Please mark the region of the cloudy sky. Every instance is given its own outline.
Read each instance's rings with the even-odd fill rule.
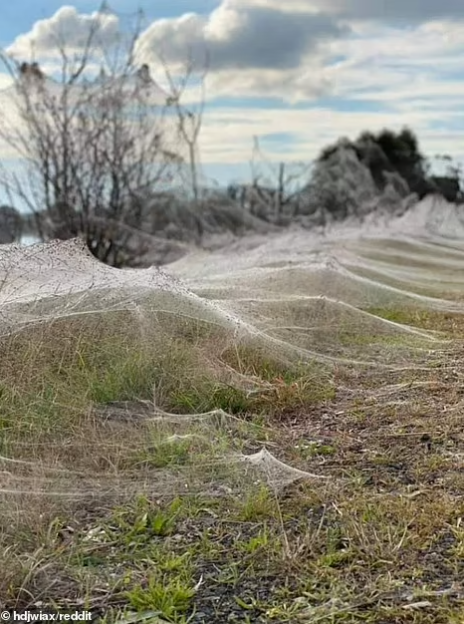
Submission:
[[[311,161],[322,147],[342,136],[355,137],[361,130],[399,129],[406,124],[417,133],[423,151],[429,156],[446,153],[460,160],[464,158],[464,0],[138,0],[144,12],[144,29],[138,45],[139,56],[157,73],[157,52],[161,49],[169,62],[175,64],[184,58],[189,49],[199,54],[208,49],[210,67],[206,83],[207,104],[200,142],[202,159],[207,175],[221,182],[248,177],[254,136],[258,136],[263,151],[269,161]],[[88,26],[89,17],[100,5],[90,0],[77,0],[66,6],[59,0],[14,0],[2,3],[0,14],[0,44],[20,58],[29,58],[33,49],[37,56],[50,53],[55,32],[64,33],[68,41],[78,41]],[[113,0],[109,3],[124,24],[130,23],[137,0]],[[108,36],[117,25],[109,19],[107,26]],[[0,86],[7,78],[0,74]]]

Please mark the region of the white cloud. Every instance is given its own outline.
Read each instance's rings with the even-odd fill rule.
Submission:
[[[431,21],[408,29],[383,26],[379,23],[353,22],[350,26],[352,33],[337,22],[336,17],[317,12],[324,7],[319,0],[290,0],[277,6],[273,0],[222,0],[218,7],[206,16],[189,12],[176,18],[155,20],[140,36],[137,46],[137,57],[140,62],[149,62],[156,78],[163,83],[158,55],[161,51],[171,66],[185,62],[190,53],[202,64],[207,50],[210,56],[207,97],[277,97],[292,103],[315,99],[327,95],[342,97],[391,100],[399,92],[416,89],[425,96],[428,82],[434,82],[432,72],[458,70],[462,65],[464,50],[464,23],[445,21]],[[77,47],[84,42],[92,25],[99,24],[99,38],[109,42],[115,39],[119,26],[117,18],[111,15],[81,14],[73,7],[64,6],[49,19],[37,22],[29,33],[17,38],[10,49],[23,58],[33,48],[36,54],[49,53],[55,49],[57,37],[64,38],[68,46]],[[339,11],[363,4],[354,0],[330,0],[328,6]],[[335,64],[330,60],[334,58],[344,58]]]
[[[154,21],[142,34],[137,47],[139,62],[149,62],[155,79],[163,76],[156,56],[161,50],[171,64],[183,64],[190,51],[201,64],[207,49],[211,59],[211,67],[206,80],[207,96],[211,103],[206,110],[201,138],[203,162],[218,163],[245,162],[250,159],[253,135],[264,135],[274,132],[290,132],[297,138],[294,142],[281,145],[280,153],[270,157],[279,160],[309,160],[315,157],[322,147],[343,135],[354,137],[363,130],[398,129],[407,124],[417,132],[423,152],[443,152],[458,156],[464,154],[464,148],[451,128],[463,122],[461,103],[464,98],[462,74],[464,66],[464,23],[457,18],[464,17],[464,2],[455,0],[368,0],[223,0],[209,15],[187,13],[179,17]],[[53,17],[36,23],[30,33],[17,38],[11,49],[28,57],[33,41],[36,53],[49,54],[54,48],[56,37],[65,33],[68,46],[80,46],[98,14],[82,15],[74,7],[62,7]],[[327,107],[304,109],[216,108],[214,98],[275,97],[293,103],[314,101],[326,95],[356,106],[361,100],[377,111],[339,111]],[[117,18],[106,16],[100,33],[111,43],[118,28]],[[196,101],[198,90],[187,90],[187,101]]]
[[[451,55],[464,53],[464,23],[454,23],[447,21],[436,21],[419,25],[413,28],[406,29],[381,26],[377,24],[369,24],[358,30],[353,27],[355,36],[345,40],[331,43],[331,50],[336,54],[347,56],[351,63],[362,60],[375,63],[377,67],[387,61],[394,62],[398,65],[407,66],[423,62],[423,58],[429,58],[432,62],[446,59]]]
[[[378,20],[384,22],[399,20],[413,22],[423,22],[435,19],[464,19],[464,4],[461,0],[360,0],[310,0],[314,7],[330,11],[346,18],[368,20]]]
[[[39,58],[57,54],[58,46],[65,46],[67,51],[83,49],[86,45],[91,30],[98,31],[97,40],[102,43],[116,43],[119,26],[119,19],[113,15],[100,13],[80,14],[74,6],[63,6],[50,18],[37,21],[28,33],[18,36],[6,52],[17,58],[29,60],[33,55]]]
[[[355,139],[362,130],[368,129],[375,132],[387,127],[398,131],[405,125],[409,126],[417,133],[422,151],[434,154],[440,152],[456,156],[464,156],[464,143],[456,140],[455,133],[448,130],[434,130],[431,126],[437,119],[436,111],[411,111],[407,110],[386,112],[335,112],[328,108],[317,108],[306,110],[236,108],[211,110],[205,118],[202,130],[200,144],[203,163],[247,162],[251,157],[253,136],[263,136],[273,133],[291,133],[295,140],[283,144],[274,154],[267,154],[272,161],[308,161],[314,159],[323,147],[343,136]],[[451,135],[455,140],[450,141]]]
[[[414,23],[419,23],[437,19],[464,19],[464,5],[461,0],[329,0],[288,0],[284,3],[279,0],[240,0],[245,4],[251,4],[267,7],[280,7],[285,6],[285,10],[293,12],[323,11],[346,19],[368,21],[374,20],[385,23],[395,21]]]
[[[246,5],[236,0],[223,0],[219,7],[206,18],[191,14],[178,18],[156,21],[140,36],[140,48],[155,61],[158,49],[163,46],[167,59],[174,61],[182,61],[189,48],[208,50],[213,71],[218,70],[263,69],[286,70],[296,69],[307,54],[318,49],[318,45],[322,42],[340,37],[348,31],[331,18],[321,13],[317,14],[309,13],[301,14],[258,6]]]
[[[303,13],[262,6],[237,0],[225,0],[207,17],[191,14],[177,18],[156,21],[141,35],[137,48],[140,61],[149,62],[156,68],[160,50],[169,63],[182,65],[190,53],[200,66],[208,53],[212,87],[220,93],[228,86],[228,94],[254,96],[264,92],[281,97],[293,91],[305,98],[317,97],[331,87],[323,73],[324,50],[328,42],[338,39],[348,33],[348,29],[322,13],[307,12]],[[295,95],[290,93],[289,98],[293,99]]]
[[[212,73],[206,78],[207,92],[209,98],[228,97],[240,98],[245,97],[251,98],[256,97],[277,98],[292,103],[316,99],[330,93],[333,89],[332,79],[318,59],[311,59],[303,68],[281,72],[274,70],[263,70],[259,72],[252,70],[244,70],[240,72],[223,71]]]
[[[430,97],[432,100],[443,96],[458,97],[462,92],[462,77],[459,73],[464,65],[464,24],[454,24],[447,22],[432,22],[407,29],[386,27],[370,24],[357,31],[356,36],[342,42],[331,42],[330,49],[333,55],[338,60],[324,70],[333,87],[333,95],[343,99],[377,101],[392,105],[403,100]]]
[[[416,24],[438,19],[464,19],[464,5],[462,0],[331,0],[283,0],[236,0],[237,3],[248,6],[252,5],[268,8],[275,8],[294,13],[316,13],[321,11],[327,14],[348,20],[375,21],[382,23],[397,22]]]
[[[302,13],[279,9],[241,0],[224,0],[207,17],[190,12],[175,18],[155,20],[139,37],[136,50],[138,62],[149,62],[156,76],[160,66],[158,53],[162,52],[171,68],[183,66],[190,55],[202,66],[208,53],[211,88],[218,93],[233,91],[236,96],[255,96],[265,91],[274,96],[287,98],[291,101],[317,97],[331,90],[331,84],[324,72],[325,51],[328,42],[338,39],[348,32],[329,16],[309,11]],[[109,14],[81,14],[74,6],[64,6],[51,17],[36,22],[30,32],[17,37],[7,51],[19,60],[36,58],[49,73],[57,70],[60,55],[57,44],[64,44],[69,55],[85,46],[91,28],[98,28],[97,42],[106,45],[116,43],[120,25],[118,18]]]

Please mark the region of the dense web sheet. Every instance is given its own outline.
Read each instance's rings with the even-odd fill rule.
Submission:
[[[55,435],[48,457],[40,452],[47,440],[13,437],[0,454],[3,495],[81,498],[139,492],[155,494],[239,493],[246,483],[261,481],[277,489],[297,480],[323,478],[280,460],[278,449],[250,443],[252,424],[224,410],[203,410],[192,380],[213,383],[207,392],[216,392],[216,383],[248,397],[260,395],[260,411],[267,395],[271,406],[276,386],[258,377],[252,366],[242,366],[242,348],[285,366],[318,366],[308,384],[320,384],[342,365],[386,371],[425,370],[440,363],[452,347],[441,333],[378,315],[378,309],[404,307],[419,311],[460,312],[464,261],[464,244],[459,237],[461,225],[457,207],[443,204],[441,221],[435,218],[436,205],[427,200],[413,207],[409,213],[386,223],[338,226],[321,235],[298,229],[267,236],[249,236],[215,252],[198,251],[163,268],[115,270],[96,261],[79,241],[56,242],[24,248],[13,244],[0,248],[0,306],[3,340],[25,336],[28,356],[56,348],[51,363],[54,372],[61,370],[55,353],[65,352],[66,331],[104,351],[106,366],[113,367],[112,344],[121,341],[117,357],[130,360],[134,352],[149,357],[154,370],[151,400],[119,402],[111,400],[79,361],[74,369],[98,397],[84,424],[73,429],[72,414],[67,422],[74,434]],[[377,393],[377,400],[400,400],[401,382],[395,381]],[[114,472],[97,469],[96,449],[119,463]],[[179,414],[162,406],[168,392],[178,393]],[[141,359],[126,375],[143,375]],[[223,355],[237,352],[238,365],[232,366]],[[53,406],[60,413],[67,408],[62,396]],[[38,334],[42,340],[39,350],[31,348]],[[84,450],[92,447],[90,461]]]

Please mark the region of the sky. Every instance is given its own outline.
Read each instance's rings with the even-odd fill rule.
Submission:
[[[205,108],[199,144],[202,165],[207,179],[221,184],[250,178],[254,136],[259,139],[261,153],[253,162],[273,176],[279,162],[311,162],[323,147],[343,136],[355,139],[362,130],[376,132],[386,127],[397,131],[407,125],[417,134],[422,152],[431,159],[437,154],[448,154],[462,163],[464,158],[464,0],[256,0],[138,0],[112,0],[109,4],[122,24],[130,24],[137,6],[143,11],[143,27],[137,51],[156,79],[159,72],[158,51],[162,50],[167,62],[175,68],[191,50],[198,60],[207,49],[210,65],[205,80]],[[100,4],[89,0],[76,0],[65,5],[59,0],[16,0],[3,3],[0,9],[0,45],[20,60],[29,60],[32,49],[37,56],[49,53],[53,46],[53,33],[64,32],[69,42],[82,35]],[[0,86],[8,84],[7,76],[0,74]],[[196,96],[193,88],[185,94],[194,101]],[[106,28],[110,35],[115,23],[109,21]],[[9,157],[0,146],[0,157]]]

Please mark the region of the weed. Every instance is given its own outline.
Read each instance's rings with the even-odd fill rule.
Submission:
[[[180,617],[190,609],[195,592],[195,589],[179,576],[172,578],[168,578],[155,573],[148,578],[144,584],[144,586],[138,585],[127,591],[125,595],[131,607],[137,612],[152,611],[170,621],[175,623],[180,621]]]

